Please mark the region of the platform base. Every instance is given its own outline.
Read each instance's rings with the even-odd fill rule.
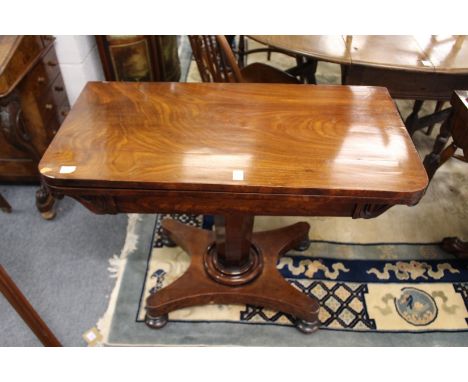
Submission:
[[[256,249],[261,259],[256,263],[258,267],[262,267],[253,279],[245,278],[245,283],[228,285],[225,281],[217,282],[215,278],[209,276],[205,263],[207,253],[215,242],[215,233],[185,225],[175,220],[166,219],[162,223],[164,233],[175,243],[191,256],[191,263],[187,271],[176,281],[152,295],[146,300],[147,322],[149,327],[159,329],[165,325],[164,319],[159,317],[166,317],[168,313],[175,310],[198,305],[217,304],[250,304],[289,314],[295,317],[295,324],[302,333],[311,333],[318,329],[319,323],[318,318],[319,304],[317,299],[304,294],[289,284],[276,268],[278,258],[304,241],[308,234],[309,225],[303,222],[279,229],[270,231],[253,233],[251,237],[252,244]]]

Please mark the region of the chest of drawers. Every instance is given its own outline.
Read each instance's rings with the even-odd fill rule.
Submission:
[[[0,183],[24,183],[39,182],[38,163],[53,137],[58,130],[69,109],[69,104],[54,47],[54,38],[50,36],[0,36]],[[45,210],[45,202],[50,208],[52,201],[44,188],[37,193],[38,208],[50,217]]]

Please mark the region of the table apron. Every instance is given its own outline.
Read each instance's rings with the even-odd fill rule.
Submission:
[[[239,193],[174,191],[158,190],[132,190],[114,189],[110,190],[96,189],[64,188],[56,189],[52,187],[52,193],[56,195],[66,195],[74,198],[94,213],[103,214],[130,213],[185,213],[218,215],[236,213],[255,215],[294,216],[344,216],[358,218],[372,218],[379,215],[395,204],[415,204],[414,201],[409,201],[355,197],[325,196],[316,195],[268,194]]]
[[[468,74],[456,74],[429,72],[423,72],[400,70],[392,70],[367,66],[355,65],[344,65],[343,70],[343,85],[350,85],[382,86],[388,88],[392,98],[403,99],[413,99],[449,101],[454,90],[464,89],[468,88]]]

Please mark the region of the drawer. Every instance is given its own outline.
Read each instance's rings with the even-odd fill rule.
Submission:
[[[50,139],[54,137],[64,120],[68,114],[70,107],[68,103],[68,101],[67,101],[63,104],[55,108],[56,113],[52,117],[46,124],[47,134]]]
[[[61,105],[64,101],[64,97],[66,97],[66,93],[63,78],[61,75],[58,75],[52,83],[49,89],[47,94],[51,93],[52,94],[52,98],[55,104],[57,105]]]
[[[43,95],[48,89],[53,81],[56,79],[60,72],[58,66],[53,70],[49,70],[52,68],[47,68],[42,59],[35,65],[33,69],[28,75],[25,80],[24,84],[22,86],[25,92],[32,92],[36,99],[40,100]]]
[[[47,73],[47,77],[51,79],[54,79],[59,71],[59,67],[57,58],[56,53],[54,48],[51,48],[44,56],[42,59],[42,64],[44,65],[46,73]]]
[[[68,114],[70,110],[70,107],[67,100],[67,102],[64,104],[63,104],[57,109],[58,113],[57,117],[60,123],[60,125],[62,124]]]
[[[64,104],[68,102],[67,97],[65,91],[63,87],[63,79],[59,75],[49,88],[45,95],[37,100],[37,102],[42,119],[45,124],[54,116],[59,115],[59,106]]]
[[[45,125],[47,133],[47,135],[50,141],[54,137],[58,130],[61,124],[61,123],[58,119],[57,115],[53,115],[53,116]]]

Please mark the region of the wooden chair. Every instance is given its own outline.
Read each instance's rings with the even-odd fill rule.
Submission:
[[[424,164],[430,180],[434,175],[436,170],[452,157],[454,157],[468,163],[468,91],[455,91],[452,96],[451,103],[452,107],[450,115],[443,123],[439,134],[436,139],[432,152],[425,157]],[[457,148],[463,149],[463,155],[455,155]],[[449,138],[452,138],[451,144],[447,145]]]
[[[296,60],[296,66],[290,68],[285,72],[301,79],[301,83],[316,84],[316,77],[315,77],[318,61],[309,57],[293,53],[267,45],[261,48],[249,49],[248,46],[248,40],[245,35],[239,35],[239,41],[236,53],[239,67],[241,68],[245,67],[248,55],[256,53],[266,52],[268,61],[270,61],[272,52],[292,57]]]
[[[436,171],[452,157],[468,163],[468,91],[455,91],[452,97],[451,102],[452,108],[449,116],[442,125],[440,132],[436,139],[432,152],[425,157],[424,161],[424,165],[430,179],[432,179]],[[468,243],[464,242],[457,238],[453,237],[444,239],[442,244],[444,249],[460,257],[468,258]],[[457,155],[456,152],[458,148],[462,149],[463,155]],[[447,144],[450,138],[451,142]]]
[[[248,40],[245,35],[239,35],[239,40],[237,52],[238,59],[238,63],[241,68],[245,66],[247,57],[250,54],[256,53],[260,53],[264,52],[267,53],[267,58],[269,62],[271,59],[271,53],[279,53],[287,55],[291,57],[296,57],[294,54],[266,45],[262,47],[254,49],[248,49]]]
[[[261,63],[253,63],[241,69],[228,42],[224,36],[220,35],[216,36],[210,35],[191,35],[189,38],[194,56],[203,82],[266,83],[283,83],[296,84],[301,82],[296,77],[268,65]]]

